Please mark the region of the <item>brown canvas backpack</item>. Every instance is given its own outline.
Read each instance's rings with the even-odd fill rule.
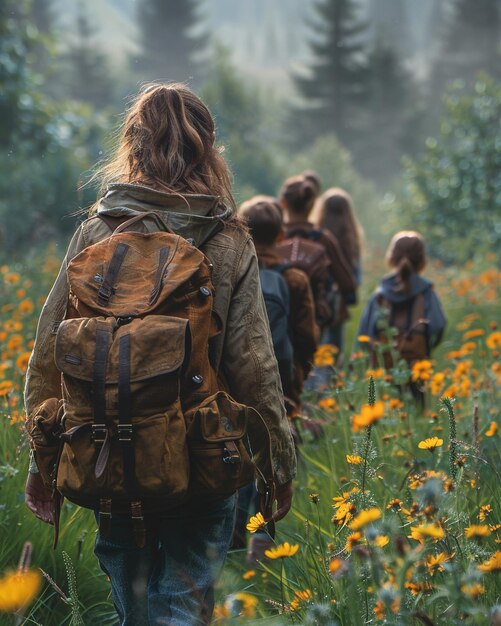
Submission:
[[[33,432],[55,418],[46,414],[57,407],[60,417],[51,445],[59,438],[58,455],[43,454],[45,447],[32,444],[44,480],[52,480],[57,494],[81,506],[100,510],[100,531],[105,534],[114,511],[131,511],[137,544],[144,544],[143,511],[163,510],[198,494],[228,495],[253,480],[256,469],[271,507],[273,477],[269,433],[258,412],[235,401],[222,389],[209,357],[211,339],[219,332],[219,323],[212,309],[214,290],[211,279],[211,266],[202,252],[186,239],[166,230],[149,233],[131,231],[135,223],[148,216],[161,220],[156,214],[144,213],[117,225],[109,237],[84,249],[67,265],[69,296],[66,318],[58,328],[55,346],[55,361],[62,374],[62,405],[45,403],[29,423]],[[259,468],[251,461],[251,449],[261,452]]]
[[[298,229],[290,232],[285,240],[278,243],[277,248],[283,262],[291,266],[302,270],[308,275],[314,298],[315,303],[316,319],[320,327],[335,323],[337,320],[340,301],[329,272],[330,262],[325,246],[320,242],[321,232],[316,230],[308,230]]]
[[[416,361],[428,358],[430,354],[428,327],[428,321],[425,317],[425,299],[423,293],[419,293],[410,300],[399,303],[390,302],[381,293],[377,297],[377,303],[382,313],[376,329],[376,343],[381,346],[384,368],[389,369],[394,366],[394,353],[411,364]],[[373,358],[377,360],[375,352]]]

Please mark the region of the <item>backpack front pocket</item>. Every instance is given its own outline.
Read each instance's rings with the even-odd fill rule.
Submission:
[[[64,422],[63,447],[59,467],[57,485],[61,493],[76,503],[93,507],[100,498],[110,498],[115,501],[142,500],[175,501],[183,496],[188,486],[189,472],[185,422],[180,403],[180,380],[188,335],[187,320],[164,316],[150,316],[144,319],[88,318],[66,320],[61,323],[56,341],[56,362],[63,375]]]
[[[190,487],[190,494],[212,493],[216,495],[229,495],[254,479],[254,466],[245,444],[246,440],[248,414],[249,408],[233,400],[226,392],[221,391],[206,399],[188,418],[189,425],[188,434],[189,453],[191,470]]]

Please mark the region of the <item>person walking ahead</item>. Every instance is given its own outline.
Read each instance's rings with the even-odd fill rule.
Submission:
[[[131,471],[133,484],[145,484],[154,491],[159,476],[147,474],[158,450],[160,472],[167,463],[166,481],[186,462],[184,477],[186,496],[173,506],[155,506],[155,497],[148,500],[150,508],[134,501],[132,515],[112,507],[95,506],[99,530],[94,550],[102,568],[110,577],[115,607],[123,626],[153,625],[186,626],[209,623],[213,608],[213,586],[225,559],[233,529],[236,497],[225,488],[216,496],[209,465],[238,481],[245,451],[241,416],[249,420],[249,433],[258,426],[260,413],[272,444],[254,445],[256,466],[265,466],[269,446],[277,507],[273,520],[279,520],[290,510],[296,459],[259,281],[259,268],[251,237],[235,216],[227,166],[215,144],[214,122],[206,106],[186,87],[175,83],[147,86],[137,97],[125,118],[117,151],[101,171],[103,195],[75,233],[55,283],[42,310],[26,380],[25,401],[29,424],[38,424],[36,417],[47,417],[48,406],[60,406],[62,369],[63,388],[62,455],[56,478],[59,490],[79,478],[71,471],[80,451],[97,459],[88,483],[92,487],[111,476],[121,480],[127,492]],[[51,492],[42,469],[32,462],[26,488],[26,504],[39,517],[50,524],[55,521]],[[175,308],[175,316],[141,314],[89,317],[91,309],[106,311],[117,303],[135,308],[134,286],[148,279],[154,285],[144,298],[151,310],[161,300],[163,308]],[[135,419],[142,409],[141,401],[169,403],[169,424],[164,417]],[[149,273],[134,265],[135,255],[159,240],[169,242],[144,259],[145,265],[156,260]],[[84,263],[98,263],[115,249],[111,259],[84,281],[73,280]],[[89,328],[98,328],[91,336],[96,349],[89,358],[80,333],[90,333]],[[75,293],[88,288],[97,297],[86,309]],[[166,457],[173,430],[187,432],[188,445],[179,438]],[[204,351],[189,348],[198,341],[203,329],[210,340]],[[36,458],[41,439],[34,426],[32,442]],[[86,398],[93,407],[80,406],[72,413],[72,402]],[[85,489],[74,493],[74,501],[85,500]],[[171,296],[164,296],[175,279],[179,284]],[[162,372],[151,371],[153,363],[162,362]],[[109,339],[111,346],[108,356],[104,347]],[[90,422],[78,423],[84,413]],[[202,375],[192,368],[201,363]],[[146,350],[137,349],[149,338]]]
[[[309,275],[316,306],[316,318],[321,330],[335,323],[349,318],[344,300],[335,292],[349,293],[357,289],[354,274],[335,236],[325,229],[317,229],[309,219],[317,193],[315,185],[303,175],[287,178],[280,191],[279,200],[286,217],[285,230],[286,240],[279,245],[279,251],[282,259],[301,268]]]

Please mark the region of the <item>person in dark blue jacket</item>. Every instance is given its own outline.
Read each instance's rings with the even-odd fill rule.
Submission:
[[[401,231],[393,237],[386,254],[387,261],[392,270],[390,274],[384,277],[367,304],[360,321],[358,335],[370,338],[373,348],[380,344],[388,343],[389,328],[395,328],[397,332],[393,334],[394,340],[392,346],[410,365],[417,360],[429,358],[431,351],[441,340],[446,323],[446,319],[439,299],[433,288],[433,283],[420,275],[426,264],[426,253],[424,240],[419,233],[412,231]],[[384,365],[389,368],[393,363],[390,352],[382,350]],[[373,350],[373,355],[377,355],[377,350]]]

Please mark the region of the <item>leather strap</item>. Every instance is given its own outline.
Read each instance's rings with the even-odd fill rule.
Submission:
[[[150,295],[149,302],[149,306],[153,305],[156,301],[160,293],[162,284],[162,279],[164,274],[165,266],[169,253],[169,247],[162,247],[159,252],[159,260],[156,273],[154,287]]]
[[[146,532],[142,510],[142,506],[141,501],[132,501],[130,505],[131,510],[131,514],[133,529],[136,545],[141,548],[144,548],[146,544]]]
[[[114,250],[110,263],[98,293],[97,301],[99,305],[104,306],[108,305],[110,299],[114,292],[114,288],[120,269],[129,248],[128,244],[123,243],[119,243]]]
[[[118,436],[121,445],[123,458],[124,482],[125,488],[130,494],[133,491],[135,482],[135,469],[133,444],[133,433],[131,415],[130,367],[130,334],[125,334],[120,338],[119,345],[119,366],[118,389],[118,407],[119,411]]]
[[[95,352],[93,376],[93,398],[94,420],[93,430],[95,443],[103,443],[105,438],[106,420],[106,400],[105,396],[106,386],[106,376],[107,362],[111,336],[109,329],[98,326],[96,331],[95,346]]]
[[[110,536],[111,529],[112,509],[112,502],[111,498],[100,498],[99,515],[99,532],[102,537],[106,538]]]

